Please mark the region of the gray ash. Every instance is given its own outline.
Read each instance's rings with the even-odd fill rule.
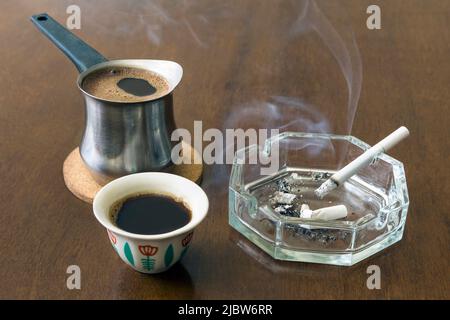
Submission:
[[[328,245],[338,240],[345,241],[349,235],[349,232],[343,231],[338,231],[327,229],[311,229],[305,228],[300,225],[294,224],[287,224],[286,229],[295,237],[302,237],[310,241],[317,241],[323,245]]]
[[[279,211],[280,214],[284,216],[295,217],[300,217],[300,213],[299,211],[292,208],[292,206],[287,208],[283,207],[282,206],[282,211]]]
[[[291,193],[291,187],[289,183],[286,178],[282,178],[284,179],[277,180],[276,183],[279,192]]]
[[[296,217],[300,217],[300,212],[294,208],[298,207],[297,206],[297,198],[296,194],[292,193],[292,189],[288,179],[284,178],[276,181],[276,190],[273,196],[270,201],[272,206],[273,210],[278,213],[285,216]]]
[[[273,210],[281,215],[289,217],[300,217],[301,215],[300,209],[302,202],[302,196],[298,194],[300,187],[298,184],[302,182],[286,177],[276,181],[276,190],[274,195],[271,200],[271,205]],[[285,227],[295,238],[303,238],[309,241],[316,241],[325,246],[329,245],[338,240],[344,240],[348,237],[349,233],[344,231],[339,231],[328,229],[310,229],[301,224],[286,224]],[[312,177],[313,181],[319,181],[327,179],[332,175],[326,172],[322,172],[318,173],[314,173]],[[295,199],[290,199],[294,193],[296,195]]]
[[[331,177],[331,174],[327,172],[316,172],[312,174],[312,180],[315,181],[319,181],[326,180]]]

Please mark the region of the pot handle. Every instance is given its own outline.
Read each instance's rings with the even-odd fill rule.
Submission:
[[[60,24],[46,13],[31,16],[31,20],[41,32],[45,35],[73,62],[80,73],[92,66],[99,63],[107,61],[108,60],[98,52]]]

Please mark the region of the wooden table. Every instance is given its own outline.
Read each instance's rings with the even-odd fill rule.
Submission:
[[[121,262],[111,248],[104,229],[96,221],[89,205],[78,200],[65,188],[62,176],[62,160],[79,144],[84,124],[83,100],[75,84],[76,70],[64,56],[38,32],[28,19],[34,13],[47,12],[60,22],[67,21],[66,7],[72,2],[30,1],[2,1],[0,88],[0,177],[1,181],[0,222],[0,298],[45,298],[96,299],[103,298],[154,299],[254,298],[311,299],[450,298],[449,272],[450,126],[449,118],[450,82],[450,3],[446,1],[380,1],[382,30],[368,30],[366,7],[379,1],[319,1],[316,5],[299,1],[190,1],[185,4],[166,1],[75,1],[81,9],[81,29],[75,32],[109,58],[154,58],[175,60],[184,66],[184,80],[175,93],[177,126],[192,130],[194,120],[202,120],[204,129],[280,127],[295,119],[306,119],[291,125],[290,129],[350,133],[372,144],[402,124],[410,128],[411,138],[391,151],[392,155],[405,163],[410,203],[404,238],[400,243],[353,267],[338,267],[312,264],[275,262],[256,248],[228,225],[227,193],[229,166],[215,165],[206,167],[202,184],[211,201],[209,216],[197,230],[193,246],[183,262],[164,274],[147,276],[134,272]],[[81,290],[67,290],[66,271],[69,264],[81,267]],[[378,265],[381,270],[381,290],[369,290],[366,286],[368,265]],[[361,92],[353,125],[352,112],[348,112],[348,78],[354,95],[361,84]],[[358,61],[362,63],[363,82],[358,84]],[[359,61],[352,41],[352,35],[359,50]]]

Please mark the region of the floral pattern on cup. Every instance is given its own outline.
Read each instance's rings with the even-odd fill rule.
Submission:
[[[117,243],[117,239],[113,233],[109,230],[107,228],[107,232],[109,237],[111,241],[114,245]]]
[[[145,256],[146,258],[141,259],[141,261],[142,265],[145,270],[149,271],[153,270],[153,269],[155,265],[155,259],[151,258],[150,257],[154,256],[158,251],[158,247],[156,247],[149,245],[139,245],[138,248],[141,254]]]
[[[183,248],[184,247],[186,247],[191,241],[193,236],[193,232],[190,232],[182,241]]]

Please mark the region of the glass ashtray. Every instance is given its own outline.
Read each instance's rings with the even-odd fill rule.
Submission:
[[[363,153],[371,146],[352,136],[290,132],[285,132],[267,140],[263,146],[254,145],[237,151],[232,168],[229,187],[229,221],[230,225],[275,259],[350,266],[380,251],[401,240],[404,229],[409,201],[403,164],[386,154],[381,154],[370,164],[322,199],[316,197],[313,191],[334,173]],[[307,204],[312,210],[337,205],[345,205],[348,213],[346,218],[331,221],[304,219],[297,214],[302,204]],[[279,162],[275,170],[268,175],[267,160],[277,158]],[[290,199],[288,204],[279,203],[279,196],[284,194],[295,195],[295,200]]]

